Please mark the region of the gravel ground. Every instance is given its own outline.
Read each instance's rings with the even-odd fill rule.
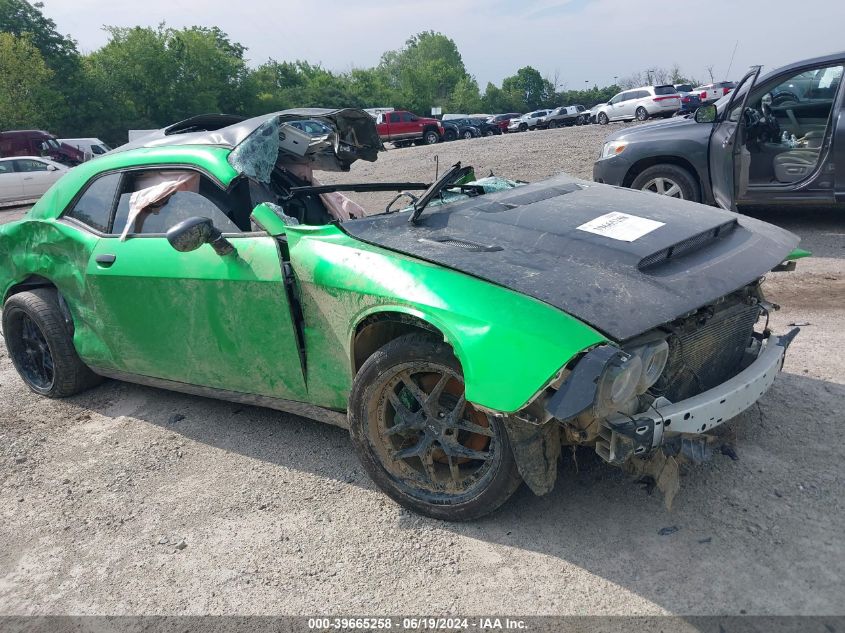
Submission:
[[[522,488],[502,511],[476,523],[451,525],[409,514],[377,491],[357,463],[344,431],[289,415],[115,382],[63,401],[45,400],[26,391],[0,346],[0,576],[0,614],[522,614],[841,614],[845,560],[843,489],[845,475],[838,432],[843,426],[845,319],[845,221],[830,215],[779,213],[771,217],[800,234],[815,257],[801,261],[797,272],[771,274],[768,295],[784,307],[772,320],[776,332],[793,323],[808,323],[791,348],[782,374],[761,402],[729,425],[736,431],[738,462],[722,456],[685,474],[673,511],[584,450],[561,461],[557,489],[541,499]],[[458,160],[487,172],[534,181],[564,171],[587,178],[607,129],[596,126],[473,140],[432,147],[390,150],[375,164],[357,164],[343,179],[430,180],[437,154],[442,167]],[[381,197],[360,197],[370,207],[385,204]]]

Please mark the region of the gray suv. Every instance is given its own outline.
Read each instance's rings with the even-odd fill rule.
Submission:
[[[702,106],[695,114],[623,130],[608,137],[594,166],[594,181],[735,209],[739,206],[802,204],[845,206],[845,115],[842,80],[845,57],[844,52],[798,62],[760,77],[760,67],[753,67],[732,92],[713,104]]]

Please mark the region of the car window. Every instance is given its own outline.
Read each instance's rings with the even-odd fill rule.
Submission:
[[[92,145],[91,148],[93,154],[100,155],[106,153],[107,149],[106,151],[102,146],[96,145]]]
[[[20,159],[14,161],[16,171],[20,172],[24,172],[47,171],[48,166],[45,162],[29,159]]]
[[[0,161],[0,174],[8,173],[12,173],[13,169],[12,168],[12,161]]]
[[[399,113],[390,113],[389,117],[389,121],[392,123],[396,123],[400,122],[400,117]]]
[[[193,217],[202,217],[211,219],[217,229],[224,233],[238,233],[242,232],[231,218],[226,200],[226,194],[218,188],[206,178],[194,172],[171,170],[151,171],[129,173],[122,188],[113,225],[112,233],[122,233],[130,221],[127,234],[163,234],[180,222]],[[180,180],[186,181],[177,190],[153,201],[139,212],[133,221],[129,219],[133,194],[162,187],[167,191],[167,183],[173,183]]]
[[[65,217],[71,217],[102,233],[108,232],[111,211],[120,180],[120,174],[109,174],[93,181],[69,211],[65,213]]]
[[[674,86],[670,85],[663,85],[661,86],[655,86],[654,91],[655,95],[667,95],[676,94],[677,92]]]

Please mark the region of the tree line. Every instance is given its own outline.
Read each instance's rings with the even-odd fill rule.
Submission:
[[[607,100],[621,89],[619,85],[566,90],[528,65],[503,80],[500,87],[489,82],[483,91],[466,68],[454,40],[430,30],[410,37],[401,49],[385,52],[376,66],[337,73],[306,61],[268,61],[252,69],[246,61],[246,48],[217,27],[106,27],[108,42],[91,54],[81,55],[74,39],[59,33],[54,22],[42,14],[42,4],[19,0],[0,0],[0,129],[44,128],[62,137],[98,137],[115,145],[126,141],[127,129],[155,129],[199,113],[222,112],[251,116],[294,107],[395,107],[426,115],[434,105],[446,112],[478,113],[526,112],[545,107],[579,103],[588,107]],[[673,66],[673,75],[680,78],[680,70]]]

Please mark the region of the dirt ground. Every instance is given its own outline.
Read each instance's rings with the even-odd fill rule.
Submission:
[[[845,473],[840,432],[845,422],[845,218],[817,212],[764,214],[800,235],[814,257],[800,261],[797,272],[770,274],[767,295],[783,307],[772,319],[773,330],[784,331],[793,323],[806,324],[789,351],[783,372],[759,404],[729,424],[736,431],[738,461],[722,456],[685,474],[673,511],[587,451],[563,457],[556,490],[539,499],[523,487],[499,513],[471,524],[448,524],[409,514],[380,493],[363,473],[342,430],[281,413],[114,382],[64,401],[45,400],[27,391],[0,346],[0,614],[665,614],[842,614],[845,591]],[[564,171],[587,178],[607,129],[596,126],[512,135],[385,152],[376,164],[356,164],[342,179],[431,179],[437,154],[441,168],[458,160],[475,165],[479,176],[494,173],[533,181]],[[373,196],[360,198],[377,209],[385,200]],[[16,211],[1,211],[1,222]]]

